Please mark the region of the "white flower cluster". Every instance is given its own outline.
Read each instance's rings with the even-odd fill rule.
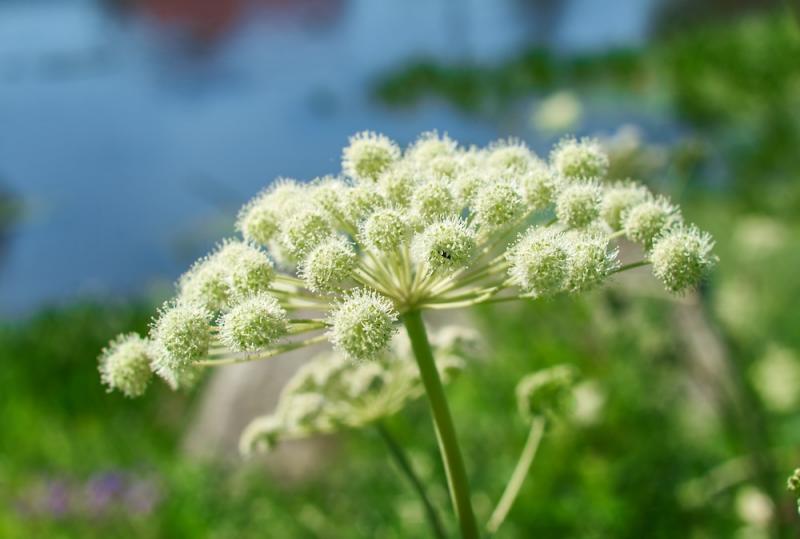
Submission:
[[[243,432],[240,442],[240,450],[246,454],[256,451],[269,451],[280,441],[305,437],[315,434],[328,433],[347,428],[357,428],[398,412],[410,400],[420,397],[424,391],[418,368],[413,359],[408,339],[399,334],[393,338],[389,348],[372,361],[354,363],[342,354],[324,352],[299,369],[283,390],[274,413],[254,419]],[[436,365],[442,380],[446,383],[463,370],[465,356],[469,356],[477,343],[477,334],[462,326],[446,326],[431,335],[436,357]]]
[[[129,348],[116,343],[102,355],[103,382],[129,395],[140,394],[150,373],[131,366],[147,364],[173,386],[183,386],[195,379],[198,367],[264,358],[307,344],[330,340],[337,352],[353,360],[375,359],[388,347],[402,314],[414,310],[457,308],[482,303],[581,292],[599,285],[611,274],[628,268],[618,263],[616,241],[623,237],[641,245],[645,256],[638,265],[651,264],[654,275],[676,294],[696,285],[714,263],[711,238],[683,221],[676,206],[635,183],[607,181],[608,158],[595,140],[564,138],[545,161],[518,140],[499,141],[484,148],[465,148],[445,135],[426,133],[404,150],[385,136],[366,132],[354,136],[342,154],[342,175],[323,177],[304,183],[282,177],[244,206],[235,224],[242,238],[226,240],[179,279],[177,297],[162,308],[148,338],[140,341],[148,360],[132,362]]]

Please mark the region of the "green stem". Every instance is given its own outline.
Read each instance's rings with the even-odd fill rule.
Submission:
[[[436,510],[427,494],[425,487],[413,468],[403,449],[395,439],[383,423],[379,422],[376,425],[376,429],[386,445],[395,462],[400,469],[410,482],[418,495],[424,507],[427,519],[435,537],[439,539],[446,539],[446,534],[437,514]]]
[[[545,421],[543,417],[537,417],[533,419],[527,440],[517,464],[505,489],[499,501],[486,526],[488,531],[494,535],[505,519],[518,495],[524,481],[528,474],[531,465],[534,459],[544,431]]]
[[[470,499],[470,490],[463,460],[458,443],[453,422],[420,312],[412,309],[403,316],[403,321],[410,339],[428,399],[440,450],[447,476],[450,493],[463,539],[479,539],[479,534]]]

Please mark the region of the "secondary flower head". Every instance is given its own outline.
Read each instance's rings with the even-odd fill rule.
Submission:
[[[211,315],[205,308],[196,305],[181,303],[174,304],[166,303],[160,311],[151,328],[151,336],[154,343],[155,356],[154,363],[156,368],[177,369],[188,365],[207,354],[211,338],[209,326]]]
[[[625,233],[632,241],[638,242],[649,248],[655,239],[664,231],[680,222],[679,209],[663,197],[654,198],[650,197],[646,200],[633,206],[622,214],[622,222]]]
[[[601,218],[607,223],[612,230],[619,230],[622,226],[622,216],[633,207],[647,200],[650,195],[648,191],[644,186],[629,182],[619,182],[604,190],[601,206],[600,213]]]
[[[448,218],[431,224],[415,236],[411,247],[413,256],[418,262],[427,266],[429,272],[450,271],[466,266],[473,254],[476,246],[475,232],[460,218]]]
[[[236,240],[226,240],[218,247],[216,252],[209,258],[208,263],[214,270],[223,274],[231,294],[241,298],[268,289],[275,275],[273,264],[265,252],[254,245]]]
[[[312,250],[301,265],[300,274],[309,290],[316,292],[324,292],[336,290],[341,284],[351,277],[357,262],[357,254],[348,240],[342,236],[332,236]]]
[[[451,189],[452,181],[443,176],[437,176],[431,178],[417,186],[412,196],[412,209],[421,222],[427,223],[456,213],[458,209],[458,205]]]
[[[238,304],[220,318],[220,337],[222,342],[234,351],[251,351],[260,349],[270,345],[287,332],[287,313],[280,305],[276,298],[268,294],[263,293],[251,297]]]
[[[572,388],[577,377],[576,369],[569,365],[559,365],[550,368],[535,372],[523,378],[517,385],[516,392],[518,408],[521,415],[526,419],[530,419],[538,415],[558,416],[567,410],[572,404]]]
[[[536,210],[545,208],[553,203],[558,187],[558,181],[556,176],[548,165],[539,159],[534,159],[529,165],[526,171],[520,174],[518,182],[526,202],[532,210]]]
[[[657,239],[649,255],[649,259],[653,266],[653,272],[656,277],[661,280],[667,289],[673,292],[680,293],[697,285],[703,278],[716,262],[716,257],[711,253],[714,243],[709,234],[700,231],[694,226],[682,226],[668,232]]]
[[[376,181],[379,175],[400,157],[400,148],[386,136],[367,131],[364,131],[350,138],[350,144],[343,150],[342,159],[342,167],[345,174],[354,179],[359,180]]]
[[[128,397],[136,397],[142,395],[146,389],[152,376],[151,366],[152,358],[150,344],[147,340],[135,334],[119,335],[102,353],[99,360],[99,368],[102,382],[107,386],[109,391],[116,389]]]
[[[586,291],[598,285],[618,267],[617,254],[617,249],[609,249],[608,240],[602,233],[596,232],[571,231],[567,234],[566,238],[569,243],[568,254],[568,274],[565,286],[567,290],[574,292]]]
[[[488,182],[476,192],[473,205],[477,222],[484,226],[490,231],[495,228],[503,226],[513,222],[524,211],[525,207],[523,200],[515,186],[510,181],[500,181]]]
[[[288,179],[277,179],[272,186],[263,191],[241,209],[237,218],[236,227],[246,239],[266,246],[277,235],[282,219],[282,214],[295,204],[302,189],[296,181]]]
[[[602,194],[601,186],[594,181],[578,181],[565,186],[557,196],[555,210],[558,218],[567,228],[584,228],[591,224],[599,217]]]
[[[512,174],[516,175],[525,173],[534,161],[535,157],[523,142],[515,139],[511,139],[491,146],[488,151],[487,162],[488,168],[504,174]]]
[[[597,140],[585,138],[579,141],[572,137],[568,137],[561,140],[551,153],[550,158],[551,164],[556,171],[562,176],[569,179],[586,178],[605,178],[609,165],[608,157]]]
[[[524,291],[534,297],[548,296],[562,291],[569,270],[567,245],[563,233],[545,228],[534,228],[527,231],[519,240],[509,252],[509,275]]]
[[[282,240],[283,244],[291,255],[298,259],[310,251],[331,235],[333,231],[326,215],[319,209],[312,206],[308,206],[287,217],[282,227]]]
[[[360,238],[365,246],[379,252],[391,252],[399,248],[408,237],[410,227],[407,220],[400,211],[390,208],[382,208],[371,214],[362,224],[360,232]]]
[[[451,139],[445,134],[440,136],[436,131],[430,131],[422,134],[409,148],[407,152],[407,158],[418,167],[424,167],[433,160],[445,156],[453,156],[458,150],[458,146],[456,142]]]
[[[397,312],[391,302],[374,292],[359,290],[343,300],[335,307],[329,318],[330,329],[328,334],[335,349],[339,350],[352,359],[361,360],[374,359],[378,353],[385,349],[396,330],[394,324],[398,316]]]
[[[219,312],[229,303],[231,291],[225,265],[213,258],[204,258],[197,262],[179,279],[178,285],[180,301],[199,305],[212,312]]]
[[[389,168],[381,174],[378,180],[378,184],[379,192],[390,205],[397,207],[407,207],[410,203],[417,181],[417,174],[412,166],[407,163],[403,162]]]

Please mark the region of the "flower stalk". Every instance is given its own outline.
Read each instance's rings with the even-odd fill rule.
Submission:
[[[458,442],[452,418],[440,378],[434,360],[431,348],[420,312],[415,309],[403,314],[403,322],[410,340],[427,396],[440,450],[446,473],[452,502],[458,521],[463,539],[479,539],[479,533],[471,502],[469,484],[460,448]]]

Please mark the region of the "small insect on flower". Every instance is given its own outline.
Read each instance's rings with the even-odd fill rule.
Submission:
[[[350,177],[356,180],[375,182],[380,174],[400,157],[400,148],[386,136],[367,131],[363,131],[350,138],[350,144],[343,150],[342,159],[342,170]]]
[[[287,333],[288,324],[286,311],[281,307],[276,298],[268,294],[263,293],[247,299],[238,304],[220,318],[220,338],[222,342],[234,351],[252,351],[265,348]]]
[[[602,149],[598,141],[593,139],[584,138],[579,141],[571,137],[566,137],[560,141],[550,154],[551,165],[557,173],[568,179],[591,178],[604,179],[607,173],[609,165],[609,160],[607,155]]]
[[[718,259],[711,253],[714,243],[710,235],[699,231],[695,226],[682,226],[667,232],[656,240],[649,255],[649,259],[652,264],[654,275],[661,280],[667,289],[676,293],[681,293],[697,285],[714,265]]]
[[[319,293],[333,291],[350,278],[357,263],[357,255],[351,243],[344,236],[332,236],[311,251],[300,266],[299,273],[309,290]]]
[[[127,334],[119,336],[111,342],[107,348],[103,350],[99,360],[99,369],[101,376],[101,381],[107,386],[108,391],[117,390],[129,397],[138,397],[144,393],[152,376],[151,366],[152,358],[150,342],[136,334]]]
[[[462,219],[451,217],[431,224],[420,233],[416,234],[413,240],[411,250],[415,260],[426,265],[429,273],[440,272],[448,272],[465,267],[472,257],[476,247],[475,232]]]
[[[331,328],[328,333],[331,342],[335,348],[354,360],[368,360],[373,359],[387,347],[396,330],[394,323],[398,319],[398,314],[391,302],[385,298],[370,290],[358,289],[339,303],[330,314],[329,321]]]

